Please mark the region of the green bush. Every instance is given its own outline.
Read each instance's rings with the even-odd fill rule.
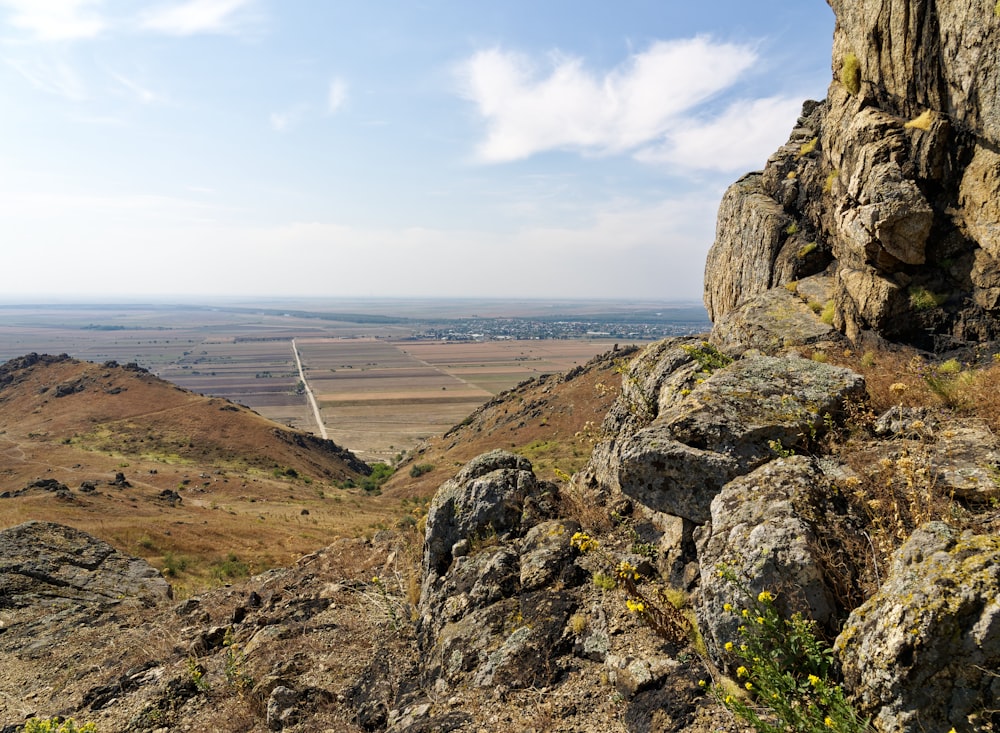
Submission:
[[[730,662],[736,666],[736,678],[747,694],[738,694],[720,685],[713,686],[712,693],[728,709],[762,733],[779,733],[783,731],[861,733],[871,730],[867,721],[860,719],[846,699],[842,686],[833,677],[833,651],[817,637],[815,623],[795,614],[789,619],[783,618],[774,607],[775,596],[766,590],[754,596],[729,568],[720,567],[718,573],[730,582],[745,602],[740,610],[727,603],[723,609],[740,617],[739,640],[726,642],[724,648]]]
[[[79,726],[76,723],[72,718],[63,719],[59,717],[54,717],[50,719],[44,720],[35,718],[29,719],[21,730],[25,733],[96,733],[97,729],[95,723],[85,723]]]
[[[361,482],[361,487],[367,492],[373,492],[379,489],[393,474],[396,469],[385,463],[379,462],[372,465],[372,473],[368,476],[363,478]]]
[[[431,464],[415,464],[410,468],[409,475],[414,478],[419,477],[433,470],[434,466]]]

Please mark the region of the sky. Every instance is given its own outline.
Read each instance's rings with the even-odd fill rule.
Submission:
[[[748,170],[758,170],[789,135],[804,99],[823,99],[829,82],[833,15],[824,0],[502,0],[0,0],[0,299],[9,301],[203,298],[228,296],[593,298],[701,301],[704,260],[714,237],[716,208],[726,187]]]

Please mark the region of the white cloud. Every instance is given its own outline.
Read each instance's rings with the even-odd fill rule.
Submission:
[[[10,25],[28,31],[40,40],[55,41],[97,37],[106,27],[106,23],[95,9],[102,4],[102,0],[0,0],[0,8],[6,8],[10,13]]]
[[[489,129],[478,150],[479,158],[490,163],[521,159],[546,150],[567,149],[596,153],[626,152],[662,139],[684,114],[731,86],[758,58],[750,46],[717,42],[705,37],[696,38],[655,43],[646,51],[634,55],[624,64],[600,78],[585,69],[582,60],[559,55],[553,57],[551,70],[543,76],[527,57],[497,49],[479,52],[459,68],[464,95],[476,104]]]
[[[301,105],[285,111],[280,111],[272,112],[269,117],[269,121],[272,129],[278,132],[283,132],[289,129],[298,123],[305,115],[307,111],[307,106]]]
[[[165,97],[143,86],[131,79],[117,72],[109,71],[110,75],[123,87],[138,100],[144,104],[158,103],[165,101]]]
[[[753,100],[739,100],[733,103],[717,118],[707,121],[692,119],[682,120],[667,133],[662,144],[640,150],[635,157],[646,162],[666,163],[686,168],[711,170],[723,172],[736,172],[762,168],[767,159],[785,140],[801,109],[803,96],[789,97],[780,96]]]
[[[88,93],[86,85],[75,67],[64,61],[29,61],[22,59],[6,59],[6,63],[16,71],[37,89],[76,102],[88,99]]]
[[[142,22],[144,28],[169,34],[182,36],[203,33],[229,33],[235,31],[240,20],[239,12],[248,6],[254,0],[186,0],[188,1],[164,7],[146,14]]]
[[[348,92],[348,85],[342,78],[338,77],[331,81],[328,92],[327,105],[327,109],[330,114],[334,114],[344,105],[347,100]]]

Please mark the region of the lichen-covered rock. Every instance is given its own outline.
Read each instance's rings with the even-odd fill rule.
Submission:
[[[621,394],[608,411],[601,427],[602,440],[595,446],[589,463],[574,480],[579,487],[606,495],[617,491],[623,443],[638,431],[649,425],[659,413],[684,398],[684,392],[694,386],[700,367],[695,363],[687,349],[698,347],[704,340],[697,338],[683,337],[662,340],[649,345],[630,361],[621,365]]]
[[[939,521],[917,529],[895,555],[887,578],[878,593],[851,614],[834,646],[843,667],[846,685],[865,714],[871,715],[877,728],[886,733],[916,730],[969,731],[980,729],[983,711],[996,710],[1000,702],[1000,680],[995,673],[1000,666],[1000,537],[957,533]]]
[[[957,420],[948,423],[935,433],[935,440],[929,447],[929,461],[937,488],[944,494],[951,495],[971,503],[986,504],[1000,499],[1000,443],[987,426],[977,422]]]
[[[480,456],[467,464],[455,478],[445,483],[436,493],[428,512],[423,563],[425,577],[441,576],[451,563],[453,546],[461,540],[483,539],[488,536],[502,535],[514,527],[519,526],[524,499],[537,488],[537,483],[528,460],[514,454],[497,450]]]
[[[727,312],[715,322],[710,339],[711,343],[727,354],[736,354],[753,349],[769,354],[776,354],[786,348],[794,346],[810,346],[838,340],[839,334],[829,325],[822,321],[806,302],[785,288],[775,288],[748,299],[738,307]]]
[[[846,401],[863,398],[863,378],[850,370],[796,357],[747,356],[706,376],[696,370],[692,354],[703,345],[689,342],[662,343],[654,352],[660,362],[643,361],[644,368],[657,376],[645,393],[650,408],[645,421],[617,417],[637,403],[623,393],[604,426],[604,430],[617,429],[594,452],[587,468],[578,479],[611,493],[621,492],[638,500],[647,509],[680,517],[701,525],[709,519],[709,505],[722,486],[736,476],[746,473],[792,446],[803,445],[822,434],[829,423],[839,420]],[[629,383],[634,366],[623,375],[623,383]]]
[[[827,267],[837,280],[834,325],[854,342],[870,333],[940,352],[1000,335],[1000,154],[996,153],[1000,134],[1000,19],[993,6],[978,0],[829,0],[837,17],[832,55],[834,76],[824,103],[807,103],[788,140],[768,161],[763,172],[746,176],[731,186],[720,204],[716,239],[706,261],[705,302],[712,320],[729,330],[733,327],[721,320],[751,298]],[[803,252],[806,243],[810,257],[798,259],[792,249]]]
[[[737,609],[745,607],[746,600],[718,571],[719,566],[725,566],[746,584],[746,590],[755,595],[766,589],[775,595],[777,608],[787,615],[798,611],[825,626],[834,619],[836,605],[825,579],[821,564],[813,555],[817,536],[811,519],[803,514],[802,507],[810,505],[824,478],[822,472],[812,459],[800,455],[775,460],[726,484],[711,503],[711,521],[699,544],[701,579],[698,613],[703,635],[710,650],[718,657],[726,641],[738,641],[737,628],[743,620],[737,614],[722,607],[728,603]]]
[[[444,483],[433,501],[425,536],[425,573],[418,609],[417,640],[423,652],[422,673],[430,685],[440,688],[502,684],[508,688],[548,684],[559,672],[558,657],[572,652],[572,639],[563,633],[578,600],[569,590],[581,584],[589,575],[576,564],[576,557],[569,540],[581,527],[575,520],[549,520],[521,510],[535,492],[552,491],[554,487],[536,481],[529,461],[512,454],[494,451],[471,461],[454,480]]]
[[[136,599],[151,605],[170,599],[171,588],[158,571],[143,560],[122,554],[105,542],[71,527],[48,522],[30,521],[0,532],[0,608],[22,608],[32,606],[58,606],[67,601],[75,605],[80,603],[115,604],[128,599]]]
[[[840,416],[847,401],[863,397],[863,378],[850,370],[800,358],[782,358],[751,355],[717,371],[692,390],[687,396],[659,415],[652,425],[623,442],[618,481],[622,492],[637,499],[653,509],[702,523],[708,520],[710,503],[724,484],[736,476],[748,472],[790,447],[806,444]]]

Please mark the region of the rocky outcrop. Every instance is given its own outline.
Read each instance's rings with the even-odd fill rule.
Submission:
[[[837,606],[824,575],[822,564],[814,555],[817,544],[817,534],[813,518],[817,513],[804,510],[827,481],[814,460],[801,455],[775,460],[727,484],[712,502],[711,520],[699,543],[700,582],[699,617],[705,640],[717,657],[721,657],[723,643],[738,638],[737,628],[743,620],[736,614],[725,610],[724,605],[734,601],[734,588],[727,579],[717,573],[720,566],[739,579],[753,597],[766,590],[775,594],[779,607],[787,615],[797,611],[803,612],[824,626],[833,626],[836,619]]]
[[[831,0],[837,19],[833,48],[834,77],[824,103],[807,102],[787,144],[770,158],[764,171],[742,178],[729,189],[720,206],[716,238],[706,264],[705,302],[716,323],[759,294],[828,268],[835,281],[835,325],[854,341],[869,333],[942,351],[968,342],[995,339],[1000,333],[1000,204],[1000,158],[998,140],[1000,17],[986,4],[969,0],[865,0],[858,2]]]
[[[576,600],[565,590],[580,584],[587,576],[575,563],[569,540],[580,524],[565,520],[546,521],[545,515],[554,513],[543,494],[553,494],[554,487],[537,481],[528,460],[510,453],[494,451],[474,459],[438,491],[429,511],[424,546],[424,578],[419,606],[418,638],[426,654],[424,673],[431,685],[442,690],[461,685],[523,687],[548,684],[558,672],[551,659],[567,652],[573,644],[563,633],[569,614],[576,609]]]
[[[985,730],[981,711],[995,710],[1000,702],[1000,683],[995,672],[1000,663],[1000,537],[958,533],[941,523],[932,523],[916,531],[896,554],[889,575],[879,592],[851,614],[835,644],[843,667],[845,679],[864,712],[872,716],[879,731],[942,730]]]
[[[696,358],[712,357],[711,347],[684,342],[652,346],[649,354],[641,355],[625,375],[620,409],[611,411],[602,430],[610,437],[595,452],[579,482],[611,494],[620,493],[635,499],[648,508],[698,524],[709,521],[711,502],[726,483],[794,447],[805,447],[840,416],[846,402],[863,396],[863,378],[849,370],[797,357],[775,357],[751,355],[710,372],[697,370]],[[622,417],[642,408],[644,420]],[[634,380],[634,391],[644,397],[637,400],[625,385]],[[648,375],[640,382],[636,371],[645,371]]]
[[[0,607],[13,608],[48,606],[59,607],[81,603],[113,605],[125,599],[135,599],[148,604],[156,604],[171,597],[171,589],[160,573],[143,560],[123,555],[105,542],[72,528],[48,522],[31,521],[0,532]]]

